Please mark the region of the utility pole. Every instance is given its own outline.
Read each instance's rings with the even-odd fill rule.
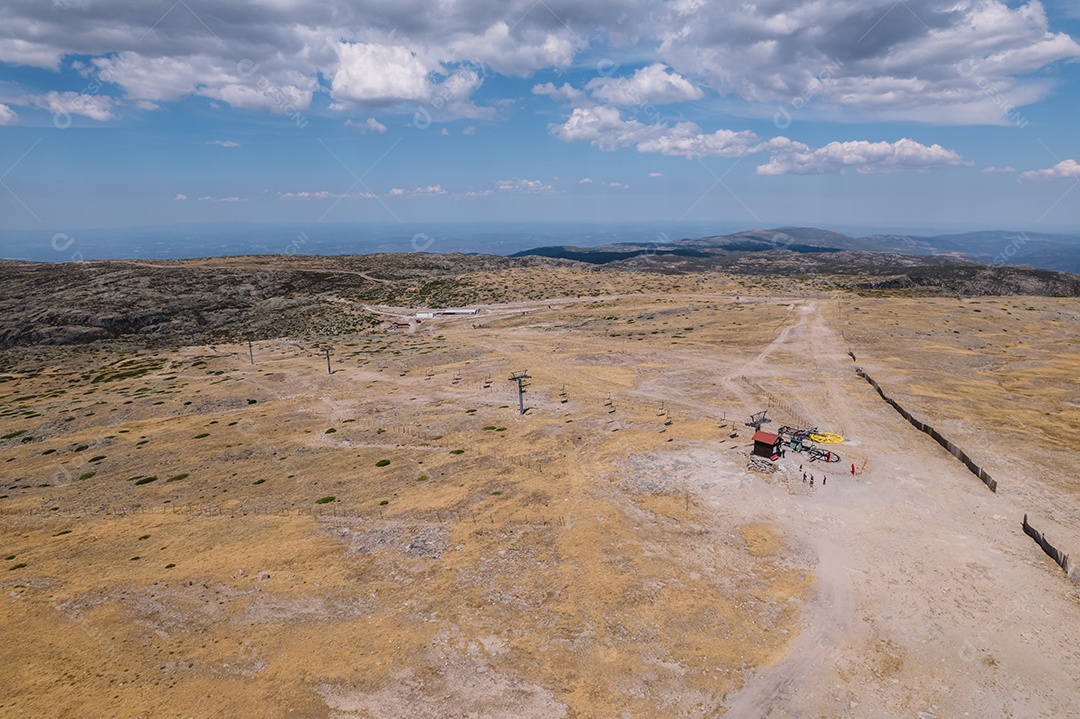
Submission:
[[[515,372],[510,375],[509,381],[516,381],[518,385],[519,405],[519,414],[524,415],[526,410],[524,406],[525,380],[532,379],[527,373],[527,369],[519,372]]]
[[[253,347],[252,340],[248,338],[250,364],[254,365],[253,351]]]
[[[328,370],[328,374],[332,375],[333,373],[331,365],[330,355],[333,347],[328,346],[323,349],[326,355],[327,366]]]

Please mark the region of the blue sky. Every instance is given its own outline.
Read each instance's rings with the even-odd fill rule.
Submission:
[[[701,222],[753,228],[795,224],[825,227],[1068,230],[1080,228],[1080,142],[1080,12],[1074,2],[978,0],[755,0],[600,0],[590,3],[553,0],[362,1],[264,0],[222,4],[208,0],[146,0],[134,8],[119,0],[6,0],[0,14],[0,230],[61,230],[220,222],[308,224],[360,222],[414,224],[446,221]]]

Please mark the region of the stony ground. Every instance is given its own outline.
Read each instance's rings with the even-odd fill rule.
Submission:
[[[702,276],[605,286],[591,275],[550,289],[549,299],[488,306],[478,317],[427,322],[412,331],[345,336],[333,340],[332,375],[318,346],[281,339],[246,345],[201,346],[135,356],[97,348],[1,375],[0,622],[0,713],[14,716],[609,717],[832,717],[1069,716],[1080,712],[1072,682],[1080,666],[1077,589],[1019,528],[1024,513],[1059,546],[1080,556],[1077,502],[1075,359],[1076,300],[867,299],[836,294],[768,296]],[[790,452],[771,475],[748,470],[748,413],[770,407],[776,423],[811,423],[846,436],[841,463],[821,465]],[[887,390],[986,465],[1001,485],[995,495],[928,437],[914,430],[856,375],[849,351]],[[531,375],[523,417],[508,374],[526,368]],[[388,316],[405,308],[371,307]]]

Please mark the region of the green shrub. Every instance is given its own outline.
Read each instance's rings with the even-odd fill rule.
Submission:
[[[55,537],[62,536],[68,534],[69,534],[73,531],[71,530],[62,530],[53,535]]]
[[[457,455],[463,454],[465,450],[463,449],[456,449],[450,451],[450,454]]]
[[[323,504],[330,503],[335,501],[335,496],[327,496],[316,500],[315,504]]]
[[[56,449],[49,449],[44,451],[40,454],[44,455],[48,455],[52,454],[56,452]]]
[[[80,445],[76,447],[75,446],[74,452],[80,452],[85,450],[89,448],[89,445]]]
[[[248,405],[252,405],[257,404],[257,400],[253,399],[248,399],[247,401]]]
[[[0,439],[11,439],[19,436],[25,433],[28,430],[18,430],[7,434],[0,436]]]
[[[106,458],[106,456],[104,455],[99,455],[89,459],[88,462],[93,463],[98,462]]]
[[[483,431],[493,431],[497,428],[493,425],[489,425],[482,428]]]
[[[79,480],[85,480],[91,478],[96,475],[96,471],[90,471],[83,473],[79,476]]]
[[[389,500],[383,500],[379,502],[380,507],[381,506],[385,506],[389,504]]]
[[[142,541],[150,538],[152,536],[150,535],[143,535],[138,538],[138,541]]]
[[[170,564],[165,565],[165,569],[170,569],[175,567],[176,566],[174,563],[170,563]]]
[[[158,478],[155,476],[147,476],[149,477],[144,477],[135,481],[135,485],[144,485],[156,481]]]
[[[383,459],[378,461],[375,464],[376,467],[383,467],[388,466],[391,462],[387,459]]]
[[[336,428],[329,428],[323,433],[327,434],[336,433]]]
[[[18,563],[9,568],[9,571],[17,570],[23,568],[24,568],[28,565],[25,563]]]
[[[263,483],[267,480],[263,479],[260,479],[253,482],[253,485],[258,485]]]
[[[422,475],[417,478],[416,482],[422,482],[427,481],[431,478],[427,475]]]
[[[209,436],[209,433],[202,433],[195,436],[194,439],[204,438]]]
[[[182,480],[190,476],[189,473],[182,473],[171,477],[166,480],[166,482],[173,482]]]

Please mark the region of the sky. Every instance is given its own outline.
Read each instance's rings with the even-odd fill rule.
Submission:
[[[791,224],[832,228],[1072,231],[1080,230],[1080,3],[1068,0],[248,0],[5,0],[0,6],[0,230],[62,231],[217,223],[280,223],[315,228],[324,223],[395,223],[407,235],[411,226],[463,221],[625,223],[762,228]]]

